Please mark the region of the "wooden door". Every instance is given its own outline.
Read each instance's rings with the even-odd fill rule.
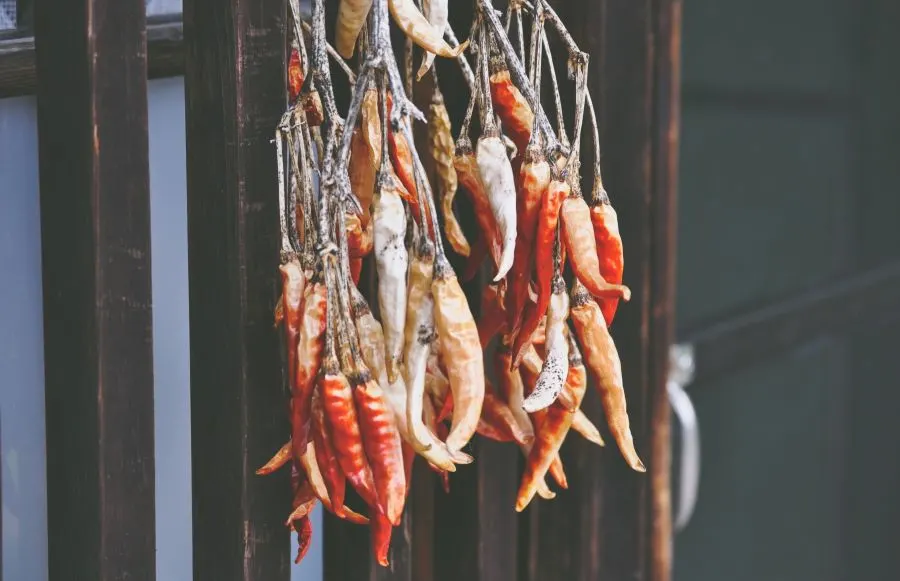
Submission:
[[[900,334],[900,231],[895,225],[900,212],[900,113],[900,44],[892,27],[900,17],[897,4],[888,0],[768,2],[697,0],[685,6],[684,35],[683,133],[679,207],[678,338],[696,346],[696,381],[689,389],[698,411],[703,451],[698,503],[692,520],[675,541],[675,580],[687,581],[763,579],[883,580],[900,578],[893,532],[899,511],[900,464],[888,444],[900,437],[896,420],[898,364],[893,352]]]

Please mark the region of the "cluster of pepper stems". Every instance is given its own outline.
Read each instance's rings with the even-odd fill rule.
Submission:
[[[282,325],[290,389],[291,438],[258,473],[267,474],[291,465],[294,508],[286,523],[299,533],[298,563],[308,550],[311,534],[310,511],[319,502],[335,516],[369,526],[376,560],[386,566],[392,528],[400,523],[415,458],[420,455],[448,485],[448,475],[474,459],[464,450],[474,434],[517,445],[527,457],[515,508],[521,512],[536,495],[552,500],[547,474],[562,488],[568,487],[558,451],[570,429],[602,447],[601,433],[580,409],[590,374],[602,400],[609,430],[630,467],[643,472],[630,432],[618,353],[608,330],[619,301],[631,297],[622,282],[623,256],[616,215],[600,180],[598,123],[586,84],[588,62],[546,0],[511,0],[504,21],[488,0],[478,0],[468,41],[460,44],[449,26],[447,0],[424,0],[421,10],[412,0],[340,0],[334,47],[326,41],[324,0],[314,0],[311,25],[300,20],[298,0],[291,0],[294,43],[288,70],[291,102],[276,130],[280,206],[282,295],[276,307],[276,325]],[[432,65],[435,55],[457,59],[472,93],[457,140]],[[575,82],[575,128],[569,141],[544,22],[550,22],[568,51],[569,77]],[[454,252],[466,259],[462,280],[470,279],[487,261],[494,278],[483,290],[477,321],[444,250],[444,238]],[[590,111],[595,166],[589,202],[580,188],[579,147],[585,107]],[[435,83],[427,115],[411,104],[413,43],[424,50],[417,78],[432,73]],[[354,84],[347,118],[339,116],[332,87],[329,55]],[[471,245],[453,212],[456,189],[465,191],[476,215],[477,236]],[[364,257],[372,254],[377,275],[377,316],[357,286]],[[554,131],[539,101],[544,57],[549,63],[557,117]],[[429,157],[435,171],[431,185],[412,137],[411,122],[427,122]],[[390,15],[407,36],[405,87],[389,40]],[[347,481],[368,507],[368,517],[344,505]],[[469,134],[476,107],[481,132],[474,145]],[[344,62],[358,52],[356,72]],[[518,51],[508,36],[515,22]],[[486,366],[493,366],[494,383],[485,378]],[[525,39],[525,20],[531,20],[530,38]],[[465,52],[476,61],[473,71]]]

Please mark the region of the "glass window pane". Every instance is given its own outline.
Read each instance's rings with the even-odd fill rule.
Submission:
[[[6,30],[15,29],[17,24],[16,4],[16,0],[0,0],[0,30]]]
[[[147,0],[146,3],[147,16],[153,16],[167,14],[178,14],[182,12],[182,0]]]
[[[47,524],[42,299],[40,216],[37,156],[36,100],[32,97],[0,100],[0,242],[0,389],[0,413],[2,417],[2,520],[3,579],[47,580]]]

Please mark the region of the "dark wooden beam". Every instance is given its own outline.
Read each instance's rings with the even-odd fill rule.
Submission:
[[[729,319],[725,322],[701,329],[689,329],[679,334],[682,342],[694,344],[696,363],[695,383],[702,383],[735,369],[743,367],[777,353],[787,351],[817,336],[827,334],[843,334],[867,326],[873,326],[900,315],[900,263],[894,263],[829,285]]]
[[[34,38],[28,37],[0,39],[0,98],[34,94],[37,90]],[[181,75],[184,71],[184,59],[182,25],[180,21],[167,17],[162,19],[154,18],[147,24],[148,70],[149,79]]]
[[[154,444],[149,179],[146,74],[145,6],[143,0],[88,0],[74,3],[39,3],[34,14],[36,71],[42,82],[37,97],[38,117],[44,306],[44,340],[46,401],[49,570],[50,578],[110,581],[127,578],[150,580],[155,578]]]
[[[284,521],[290,509],[288,470],[265,478],[256,476],[253,471],[283,444],[288,434],[286,390],[283,381],[277,330],[272,326],[272,309],[279,292],[278,272],[279,240],[275,150],[270,140],[286,104],[284,77],[286,1],[282,0],[184,0],[190,312],[192,460],[195,579],[212,579],[286,581],[289,577],[289,543]]]

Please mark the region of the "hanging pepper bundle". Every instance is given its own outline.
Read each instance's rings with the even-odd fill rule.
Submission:
[[[300,21],[297,0],[291,0],[294,40],[287,71],[290,104],[276,130],[280,214],[282,295],[276,306],[276,326],[280,324],[289,386],[290,438],[258,472],[262,476],[290,466],[293,500],[286,523],[298,533],[298,563],[311,543],[310,511],[318,502],[338,518],[370,527],[374,558],[387,566],[392,530],[401,522],[417,455],[438,474],[447,490],[450,474],[473,461],[469,444],[475,435],[514,444],[526,458],[514,509],[523,510],[534,497],[555,498],[548,481],[569,487],[559,451],[570,430],[603,447],[600,431],[579,408],[590,383],[597,386],[611,435],[631,469],[645,471],[631,436],[620,360],[608,329],[619,303],[631,294],[622,284],[623,256],[616,215],[600,176],[598,127],[586,80],[588,61],[545,0],[510,2],[505,27],[488,0],[474,0],[477,8],[469,39],[460,43],[449,26],[447,0],[424,0],[421,12],[413,0],[339,0],[335,49],[326,43],[324,0],[314,0],[311,24]],[[433,65],[436,56],[457,59],[472,94],[456,140]],[[413,81],[412,48],[408,48],[405,86],[390,43],[390,18],[422,51],[418,79],[431,70],[435,86],[425,113],[408,100]],[[551,22],[569,51],[569,69],[576,86],[574,131],[567,135],[558,85],[543,23]],[[578,155],[585,107],[590,111],[594,151],[591,200],[582,197]],[[354,86],[349,111],[341,118],[332,92],[330,55]],[[543,60],[550,62],[557,127],[552,127],[539,100]],[[459,283],[483,268],[491,280],[478,295],[477,319]],[[466,232],[454,213],[457,188],[461,188],[475,213],[474,232]],[[427,123],[427,160],[434,170],[427,174],[410,129],[416,121]],[[365,260],[378,283],[369,296],[358,287]],[[467,261],[459,274],[452,267],[444,244]],[[348,483],[366,507],[347,507]],[[518,52],[505,31],[516,21]],[[355,72],[342,59],[356,54],[359,67]],[[530,40],[523,33],[526,16],[532,20]],[[486,380],[486,365],[492,366],[494,382]]]

